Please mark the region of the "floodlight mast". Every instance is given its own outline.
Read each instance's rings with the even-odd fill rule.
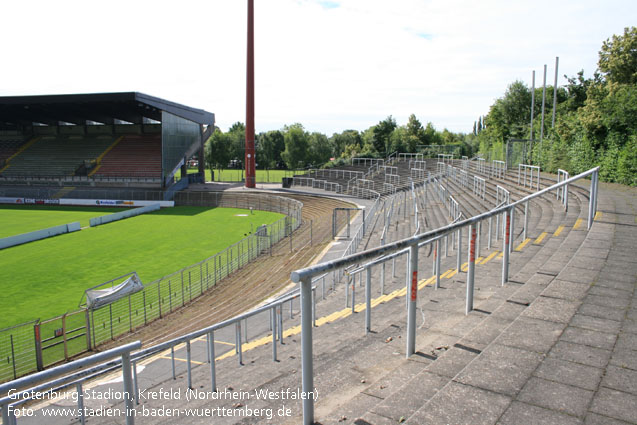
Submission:
[[[246,90],[246,117],[245,140],[245,188],[255,188],[255,133],[254,116],[255,112],[254,103],[254,0],[248,0],[247,38],[247,57]]]

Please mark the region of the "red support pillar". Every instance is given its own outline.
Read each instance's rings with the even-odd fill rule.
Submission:
[[[254,114],[254,0],[248,0],[247,42],[247,68],[246,91],[246,118],[245,141],[245,188],[255,188],[255,137]]]

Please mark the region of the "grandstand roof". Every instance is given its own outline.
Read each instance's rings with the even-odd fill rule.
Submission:
[[[144,123],[144,117],[161,122],[161,112],[164,111],[199,124],[214,125],[214,114],[203,110],[190,107],[137,92],[123,92],[115,93],[45,95],[0,97],[0,126],[10,126],[30,124],[35,122],[50,125],[57,125],[61,122],[83,125],[88,121],[92,121],[105,124],[114,124],[118,120],[139,124]]]

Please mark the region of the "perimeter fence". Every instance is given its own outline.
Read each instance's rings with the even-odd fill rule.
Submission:
[[[276,243],[291,235],[302,223],[302,202],[292,199],[269,194],[218,192],[185,192],[176,194],[175,205],[222,207],[262,210],[281,213],[286,216],[271,224],[258,227],[247,237],[204,260],[144,285],[143,290],[129,295],[107,305],[94,309],[83,308],[46,320],[37,320],[0,330],[0,382],[16,378],[88,351],[102,343],[143,326],[189,303],[229,275],[235,272],[264,253],[268,253]]]

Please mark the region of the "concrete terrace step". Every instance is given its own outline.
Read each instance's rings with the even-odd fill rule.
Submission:
[[[431,260],[422,249],[419,256],[420,283],[416,355],[405,360],[405,256],[397,260],[396,277],[392,277],[391,263],[387,263],[385,295],[381,295],[379,286],[381,267],[373,267],[372,333],[365,336],[363,306],[357,305],[353,314],[345,304],[345,285],[337,282],[335,291],[317,304],[316,313],[320,326],[314,329],[314,383],[319,392],[314,418],[320,423],[391,424],[402,422],[417,424],[454,423],[631,423],[637,415],[637,363],[637,303],[634,298],[637,267],[635,256],[637,191],[618,192],[604,184],[600,190],[599,215],[589,233],[579,220],[586,215],[588,204],[585,193],[573,193],[568,213],[549,197],[530,204],[531,213],[529,238],[536,238],[511,256],[510,282],[501,287],[500,239],[489,252],[483,233],[481,264],[476,266],[475,310],[465,316],[466,274],[447,273],[455,266],[455,254],[441,259],[443,276],[440,289],[434,291],[430,277]],[[294,319],[285,308],[285,345],[277,345],[279,362],[272,362],[271,336],[265,331],[243,355],[243,366],[239,366],[236,354],[216,361],[218,389],[231,391],[263,389],[274,391],[297,390],[301,382],[298,301],[294,305]],[[178,422],[165,417],[139,419],[140,423],[273,423],[300,424],[301,404],[299,400],[252,399],[188,402],[187,407],[224,407],[231,410],[274,408],[272,420],[264,416],[180,417]],[[149,362],[139,374],[141,389],[169,388],[186,391],[185,349],[178,349],[178,380],[171,380],[169,357]],[[196,389],[209,390],[210,375],[203,343],[193,344],[193,359],[198,362],[191,376]],[[184,407],[184,400],[143,400],[143,407]],[[234,349],[232,332],[217,337],[216,350]],[[364,301],[364,287],[356,280],[356,304]],[[267,314],[249,327],[267,327]],[[282,405],[290,409],[289,416],[276,415]],[[462,251],[465,262],[468,237],[464,233]],[[121,382],[102,385],[120,390]],[[109,423],[123,423],[122,417]]]

